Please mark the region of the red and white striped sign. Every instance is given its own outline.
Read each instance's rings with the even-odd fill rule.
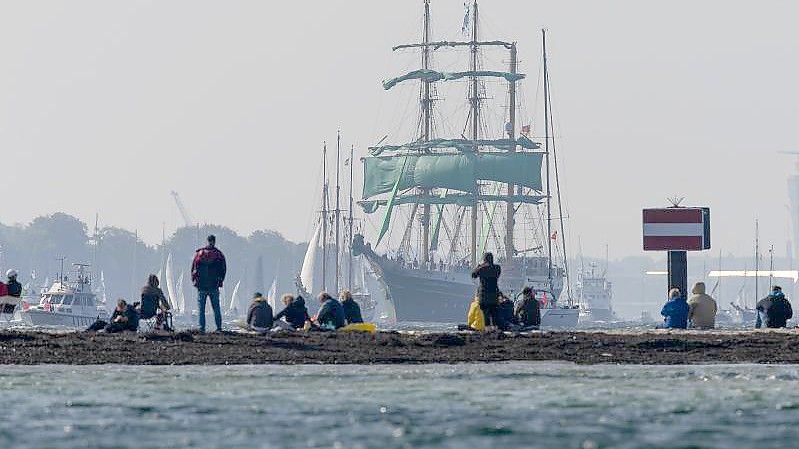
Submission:
[[[696,251],[710,248],[709,217],[709,209],[705,208],[679,208],[643,209],[643,246],[645,251]]]

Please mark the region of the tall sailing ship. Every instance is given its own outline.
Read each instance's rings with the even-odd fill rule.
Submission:
[[[543,133],[533,137],[531,125],[519,126],[519,84],[526,76],[518,71],[517,43],[482,39],[479,33],[479,13],[477,1],[468,6],[462,31],[471,37],[460,41],[434,40],[431,36],[429,0],[425,0],[421,42],[394,46],[393,51],[419,51],[422,67],[382,83],[385,91],[409,82],[419,82],[419,122],[409,142],[389,144],[389,135],[369,149],[370,154],[362,159],[364,169],[362,199],[358,203],[366,214],[383,214],[374,246],[361,233],[353,236],[352,248],[354,255],[363,255],[378,278],[400,321],[451,322],[463,321],[477,285],[469,273],[487,251],[492,251],[502,268],[500,287],[507,296],[517,295],[526,285],[532,287],[545,307],[542,325],[569,327],[577,324],[578,312],[568,293],[562,298],[567,273],[564,222],[551,110],[549,76],[546,63],[546,35],[543,31]],[[467,92],[468,107],[464,127],[445,126],[458,115],[443,113],[443,89],[464,87]],[[435,65],[432,58],[443,52],[469,54],[462,71],[444,71]],[[494,61],[498,53],[509,58],[507,71],[484,67],[484,52],[490,52]],[[505,105],[492,105],[490,88],[506,90]]]

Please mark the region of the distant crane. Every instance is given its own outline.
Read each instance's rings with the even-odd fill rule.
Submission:
[[[196,224],[193,219],[184,205],[177,192],[175,191],[171,191],[171,194],[173,197],[177,207],[185,223],[185,227],[192,227]]]

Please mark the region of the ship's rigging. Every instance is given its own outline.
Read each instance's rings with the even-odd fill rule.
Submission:
[[[549,279],[556,275],[552,264],[557,257],[565,260],[565,240],[566,236],[551,112],[549,74],[546,65],[546,49],[544,41],[544,134],[542,144],[531,139],[529,126],[520,134],[518,122],[518,85],[526,76],[519,72],[517,43],[498,40],[481,40],[478,3],[473,1],[470,12],[470,39],[465,41],[433,40],[431,36],[429,1],[425,1],[421,42],[393,46],[393,51],[408,50],[421,53],[421,67],[382,82],[386,91],[407,82],[419,81],[419,133],[414,140],[404,143],[384,143],[388,138],[369,148],[370,155],[362,159],[364,166],[364,188],[360,205],[367,214],[381,212],[382,219],[375,245],[389,241],[384,248],[395,257],[416,261],[421,267],[433,264],[437,255],[439,262],[454,265],[475,265],[484,250],[492,250],[503,260],[508,261],[532,251],[547,258]],[[435,135],[437,86],[466,81],[468,109],[465,125],[460,135]],[[484,109],[492,97],[487,93],[486,82],[507,84],[505,124],[499,135],[486,126]],[[434,66],[432,57],[437,51],[464,49],[469,52],[468,66],[459,68],[449,65],[445,69]],[[509,58],[507,71],[499,71],[492,67],[482,67],[483,49],[503,50]],[[392,229],[399,226],[401,241],[392,243]],[[535,225],[520,223],[520,220],[533,220]],[[523,241],[518,245],[526,251],[517,251],[517,238]]]

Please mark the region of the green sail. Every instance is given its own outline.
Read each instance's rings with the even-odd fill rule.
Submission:
[[[416,187],[425,189],[444,188],[473,194],[477,193],[477,182],[482,180],[516,184],[538,191],[542,189],[541,176],[541,169],[543,154],[524,152],[441,154],[390,156],[364,158],[364,180],[362,198],[366,199],[392,191],[396,184],[398,191],[404,191]]]
[[[389,90],[401,82],[409,80],[419,80],[433,82],[444,80],[456,80],[467,77],[496,77],[503,78],[509,82],[514,82],[526,78],[524,74],[505,72],[481,70],[475,71],[449,72],[441,72],[429,69],[419,69],[407,73],[398,77],[383,81],[383,89]]]

